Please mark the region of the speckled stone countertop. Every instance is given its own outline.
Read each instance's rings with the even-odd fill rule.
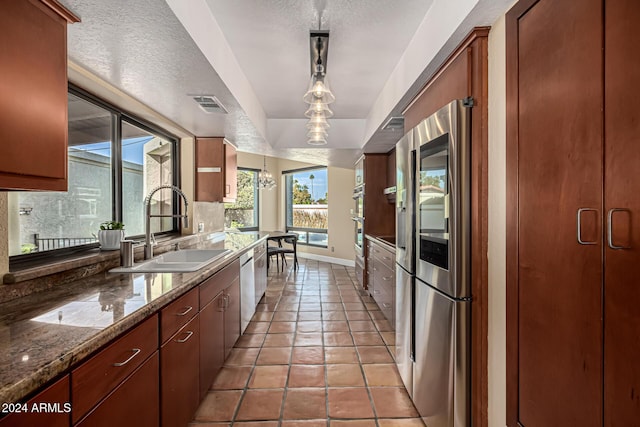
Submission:
[[[243,252],[266,238],[267,234],[257,233],[226,233],[217,239],[200,241],[194,248],[231,249],[229,254],[199,271],[191,273],[153,273],[119,274],[104,272],[0,304],[0,403],[17,402],[62,373],[66,372],[98,349],[201,282],[240,256]]]

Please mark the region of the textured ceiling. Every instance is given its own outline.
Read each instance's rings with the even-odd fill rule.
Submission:
[[[504,12],[511,0],[321,0],[60,0],[83,21],[69,27],[68,57],[75,64],[139,101],[195,136],[226,136],[242,151],[350,168],[361,152],[384,152],[391,148],[402,132],[380,131],[379,126],[391,115],[397,115],[474,25],[488,25]],[[311,148],[306,144],[303,95],[309,79],[309,29],[318,27],[318,10],[322,10],[322,28],[330,30],[328,73],[336,99],[327,147]],[[214,94],[229,111],[226,115],[206,114],[190,99],[189,95]]]

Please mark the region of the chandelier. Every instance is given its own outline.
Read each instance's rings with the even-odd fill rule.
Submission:
[[[310,32],[311,62],[311,75],[309,87],[302,99],[310,105],[304,115],[310,119],[307,125],[308,132],[307,135],[308,139],[307,143],[313,145],[325,145],[328,134],[327,130],[330,126],[326,119],[333,116],[333,112],[329,108],[329,104],[335,101],[335,97],[331,91],[328,79],[326,75],[326,67],[329,32],[319,30]]]
[[[276,182],[272,175],[266,168],[266,156],[264,156],[263,165],[263,169],[259,172],[258,177],[258,189],[264,189],[271,190],[276,186]]]

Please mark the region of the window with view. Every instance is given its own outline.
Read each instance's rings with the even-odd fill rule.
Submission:
[[[174,178],[176,139],[161,134],[89,96],[70,89],[68,97],[68,192],[9,192],[9,253],[12,257],[56,250],[73,250],[97,246],[97,233],[102,222],[112,220],[124,222],[127,237],[138,236],[144,234],[144,197],[153,188],[162,184],[174,184]],[[174,208],[173,197],[169,192],[157,192],[152,203],[152,212],[172,213]],[[176,221],[154,218],[152,225],[152,232],[172,231],[177,228]]]
[[[328,247],[328,191],[327,168],[313,168],[288,171],[284,171],[286,190],[286,230],[294,232],[299,236],[298,243],[307,245],[323,247]]]
[[[235,203],[225,203],[225,228],[235,228],[244,231],[257,231],[259,228],[259,201],[258,197],[259,193],[257,184],[258,170],[242,168],[238,168],[237,181],[237,198]]]

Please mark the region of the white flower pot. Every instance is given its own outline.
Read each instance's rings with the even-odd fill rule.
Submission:
[[[120,249],[120,241],[124,239],[125,235],[123,230],[99,230],[98,234],[98,238],[101,250],[116,250]]]

